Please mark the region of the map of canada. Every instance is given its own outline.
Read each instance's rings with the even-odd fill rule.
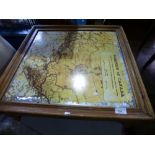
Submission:
[[[122,104],[130,107],[134,107],[134,100],[131,88],[120,47],[115,32],[95,31],[73,31],[65,32],[61,31],[57,32],[39,31],[26,55],[20,65],[5,95],[4,99],[8,101],[24,102],[28,103],[51,104],[76,105],[95,106],[114,106],[117,104]]]

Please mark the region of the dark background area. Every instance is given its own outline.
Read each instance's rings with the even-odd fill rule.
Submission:
[[[146,88],[153,107],[155,111],[155,50],[155,20],[128,20],[122,19],[124,20],[102,19],[98,19],[92,20],[94,19],[82,20],[66,20],[68,19],[63,20],[35,19],[21,19],[19,20],[0,20],[0,34],[16,49],[18,49],[25,37],[29,32],[32,26],[35,25],[86,25],[121,25],[123,28],[126,34],[134,56],[138,66],[144,83]],[[46,132],[42,132],[46,128],[50,127],[44,123],[50,118],[40,118],[38,122],[37,118],[32,117],[30,118],[21,118],[21,122],[25,121],[28,126],[32,128],[28,130],[22,127],[23,133],[31,133],[30,130],[35,134],[60,134],[62,133],[55,129],[62,127],[66,134],[82,134],[81,130],[85,134],[143,134],[155,134],[155,122],[138,122],[133,123],[129,122],[130,123],[110,122],[104,121],[103,123],[98,121],[97,122],[93,121],[91,122],[87,120],[70,120],[66,121],[61,119],[51,120],[57,127],[57,128],[52,130],[46,130]],[[38,124],[44,124],[44,129],[43,129],[38,126],[33,126],[32,120]],[[70,130],[65,129],[66,123],[72,124]],[[114,132],[111,130],[109,130],[113,128],[119,132]],[[103,132],[102,128],[106,128],[107,132]],[[57,120],[59,120],[59,125],[56,125]],[[98,124],[103,124],[99,126]],[[77,127],[79,129],[77,132]],[[74,126],[74,129],[71,128]],[[118,127],[118,123],[120,123]],[[20,132],[16,132],[17,134]],[[18,126],[20,125],[15,124]],[[1,121],[1,116],[0,119]]]

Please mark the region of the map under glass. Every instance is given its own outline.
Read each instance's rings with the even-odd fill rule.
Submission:
[[[24,103],[45,104],[73,105],[86,106],[113,107],[122,105],[131,108],[136,106],[127,72],[125,66],[123,57],[116,33],[108,31],[58,31],[39,31],[27,53],[20,65],[5,94],[3,98],[4,101]]]

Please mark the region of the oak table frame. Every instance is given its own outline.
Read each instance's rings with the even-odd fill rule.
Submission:
[[[131,50],[125,34],[121,26],[64,26],[55,26],[46,25],[42,26],[33,26],[30,32],[25,39],[9,64],[4,72],[0,78],[0,112],[12,113],[19,114],[30,114],[34,115],[55,116],[74,117],[83,118],[87,118],[108,119],[117,119],[122,120],[126,119],[131,120],[150,120],[154,119],[154,113],[150,102],[143,83],[137,66]],[[136,108],[131,108],[127,109],[127,115],[121,115],[115,114],[115,108],[95,107],[74,106],[60,105],[48,105],[20,103],[5,102],[1,99],[5,93],[7,88],[9,85],[19,66],[27,52],[33,41],[36,35],[40,31],[80,31],[78,30],[85,31],[111,31],[116,32],[119,43],[122,50],[123,55],[129,78],[133,92],[136,102]],[[69,112],[69,115],[65,115],[65,112]]]

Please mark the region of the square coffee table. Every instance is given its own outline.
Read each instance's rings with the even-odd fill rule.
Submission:
[[[132,119],[149,120],[154,119],[154,113],[143,83],[129,45],[122,27],[118,26],[53,26],[47,25],[45,26],[34,26],[18,50],[2,76],[0,79],[0,111],[9,113],[54,116],[87,118],[108,119]]]

